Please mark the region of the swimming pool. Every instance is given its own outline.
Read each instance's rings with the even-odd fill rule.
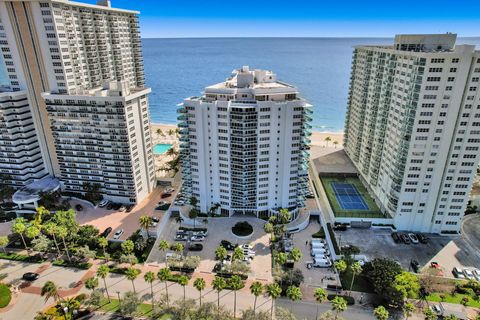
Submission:
[[[172,144],[156,144],[153,148],[153,153],[156,155],[161,155],[167,152],[172,146]]]

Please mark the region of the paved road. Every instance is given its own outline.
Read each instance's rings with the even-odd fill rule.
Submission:
[[[320,304],[312,302],[308,302],[304,301],[293,303],[293,308],[290,301],[286,299],[278,299],[275,306],[285,308],[290,310],[290,308],[298,320],[306,319],[311,320],[315,319],[318,310],[318,315],[331,310],[331,303],[324,303]],[[349,306],[347,310],[339,315],[346,320],[370,320],[375,319],[371,309],[357,306]]]

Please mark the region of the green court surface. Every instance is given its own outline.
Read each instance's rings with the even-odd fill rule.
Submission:
[[[363,218],[385,218],[363,184],[358,178],[354,177],[340,178],[342,177],[320,177],[329,201],[336,217]]]

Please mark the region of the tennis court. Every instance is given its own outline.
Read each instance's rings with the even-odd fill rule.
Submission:
[[[369,208],[358,191],[355,186],[349,183],[344,183],[332,182],[332,187],[334,191],[336,197],[340,205],[343,210],[368,210]]]

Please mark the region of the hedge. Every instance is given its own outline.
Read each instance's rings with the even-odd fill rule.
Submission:
[[[169,266],[169,269],[172,271],[176,271],[186,273],[192,273],[196,270],[193,268],[189,268],[173,266]]]
[[[2,308],[7,307],[11,300],[11,292],[8,286],[4,284],[0,284],[0,308]]]
[[[340,295],[333,294],[329,294],[327,297],[328,300],[331,301],[337,296],[342,298],[346,300],[348,306],[349,305],[353,305],[355,304],[355,300],[354,298],[350,296]]]
[[[180,277],[185,276],[187,276],[190,280],[191,276],[187,275],[177,274],[171,274],[168,279],[168,281],[174,282],[178,283],[180,278]]]
[[[45,260],[41,257],[39,255],[31,256],[19,254],[11,253],[2,253],[4,252],[0,253],[0,259],[13,260],[13,261],[30,262],[34,263],[39,262],[44,262]]]
[[[181,226],[183,227],[179,227],[179,230],[190,231],[200,231],[207,232],[207,228],[202,228],[198,227],[194,228],[189,227],[185,227]]]
[[[230,278],[235,275],[239,276],[242,280],[246,280],[248,279],[248,275],[242,274],[235,274],[224,272],[220,272],[216,273],[216,276],[224,278]]]
[[[337,255],[341,253],[340,252],[335,236],[334,232],[332,228],[331,223],[327,223],[327,226],[328,232],[334,248],[334,250]]]
[[[81,269],[89,269],[92,265],[91,263],[87,262],[71,262],[63,260],[55,260],[51,265],[65,267],[69,267]]]

